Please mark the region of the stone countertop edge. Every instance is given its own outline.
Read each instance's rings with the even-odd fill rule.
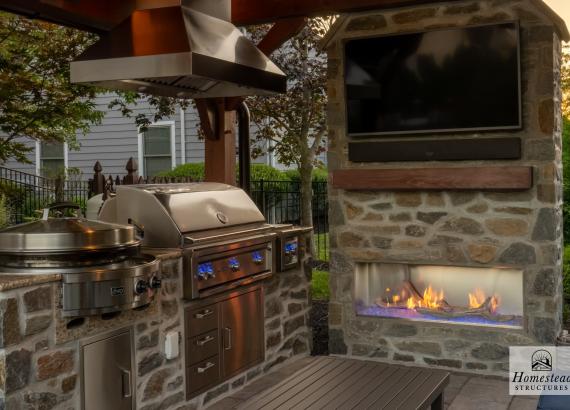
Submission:
[[[33,286],[46,283],[61,281],[63,275],[59,274],[13,274],[7,273],[5,274],[0,274],[0,292]],[[172,249],[164,248],[143,248],[142,253],[150,254],[161,260],[175,259],[182,256],[182,250],[173,248]]]
[[[180,258],[183,254],[183,250],[176,248],[154,248],[144,247],[141,249],[141,253],[151,255],[155,257],[160,260],[164,260]]]
[[[45,274],[37,275],[33,274],[25,275],[17,275],[7,273],[9,274],[0,274],[0,292],[21,288],[29,287],[41,284],[60,281],[63,277],[59,274]]]

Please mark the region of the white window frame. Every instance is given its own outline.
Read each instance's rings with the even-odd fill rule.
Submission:
[[[37,140],[35,143],[35,171],[37,176],[41,176],[41,143]],[[68,143],[64,141],[63,145],[64,165],[64,169],[66,173],[69,167],[69,150]]]
[[[147,127],[150,128],[156,126],[170,126],[170,138],[171,160],[171,169],[174,169],[176,166],[176,144],[175,125],[175,121],[170,120],[168,121],[160,121],[152,123]],[[146,177],[144,165],[144,146],[143,142],[144,132],[141,132],[139,128],[138,135],[138,169],[139,175]]]

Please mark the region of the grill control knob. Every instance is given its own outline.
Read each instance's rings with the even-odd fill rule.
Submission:
[[[135,289],[135,293],[139,295],[144,293],[148,290],[149,286],[148,282],[144,280],[140,280],[136,282]]]
[[[263,255],[259,252],[254,252],[252,256],[253,262],[257,265],[262,265],[264,261]]]
[[[157,289],[161,287],[161,279],[155,276],[153,276],[150,281],[150,287],[154,289]]]
[[[229,261],[229,266],[232,271],[235,272],[239,271],[240,267],[240,264],[237,258],[231,258]]]

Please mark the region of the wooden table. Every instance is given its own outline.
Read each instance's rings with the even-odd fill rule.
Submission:
[[[331,357],[321,357],[275,386],[255,396],[238,407],[242,409],[296,409],[358,409],[399,409],[403,410],[424,409],[443,410],[443,392],[449,381],[449,373],[445,371],[395,365],[377,362]]]

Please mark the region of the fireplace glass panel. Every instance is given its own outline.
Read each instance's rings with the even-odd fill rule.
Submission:
[[[448,266],[416,265],[381,263],[357,263],[355,278],[355,292],[356,310],[358,315],[409,319],[414,320],[444,322],[472,325],[521,328],[523,321],[523,276],[521,270],[502,268],[479,268]]]

